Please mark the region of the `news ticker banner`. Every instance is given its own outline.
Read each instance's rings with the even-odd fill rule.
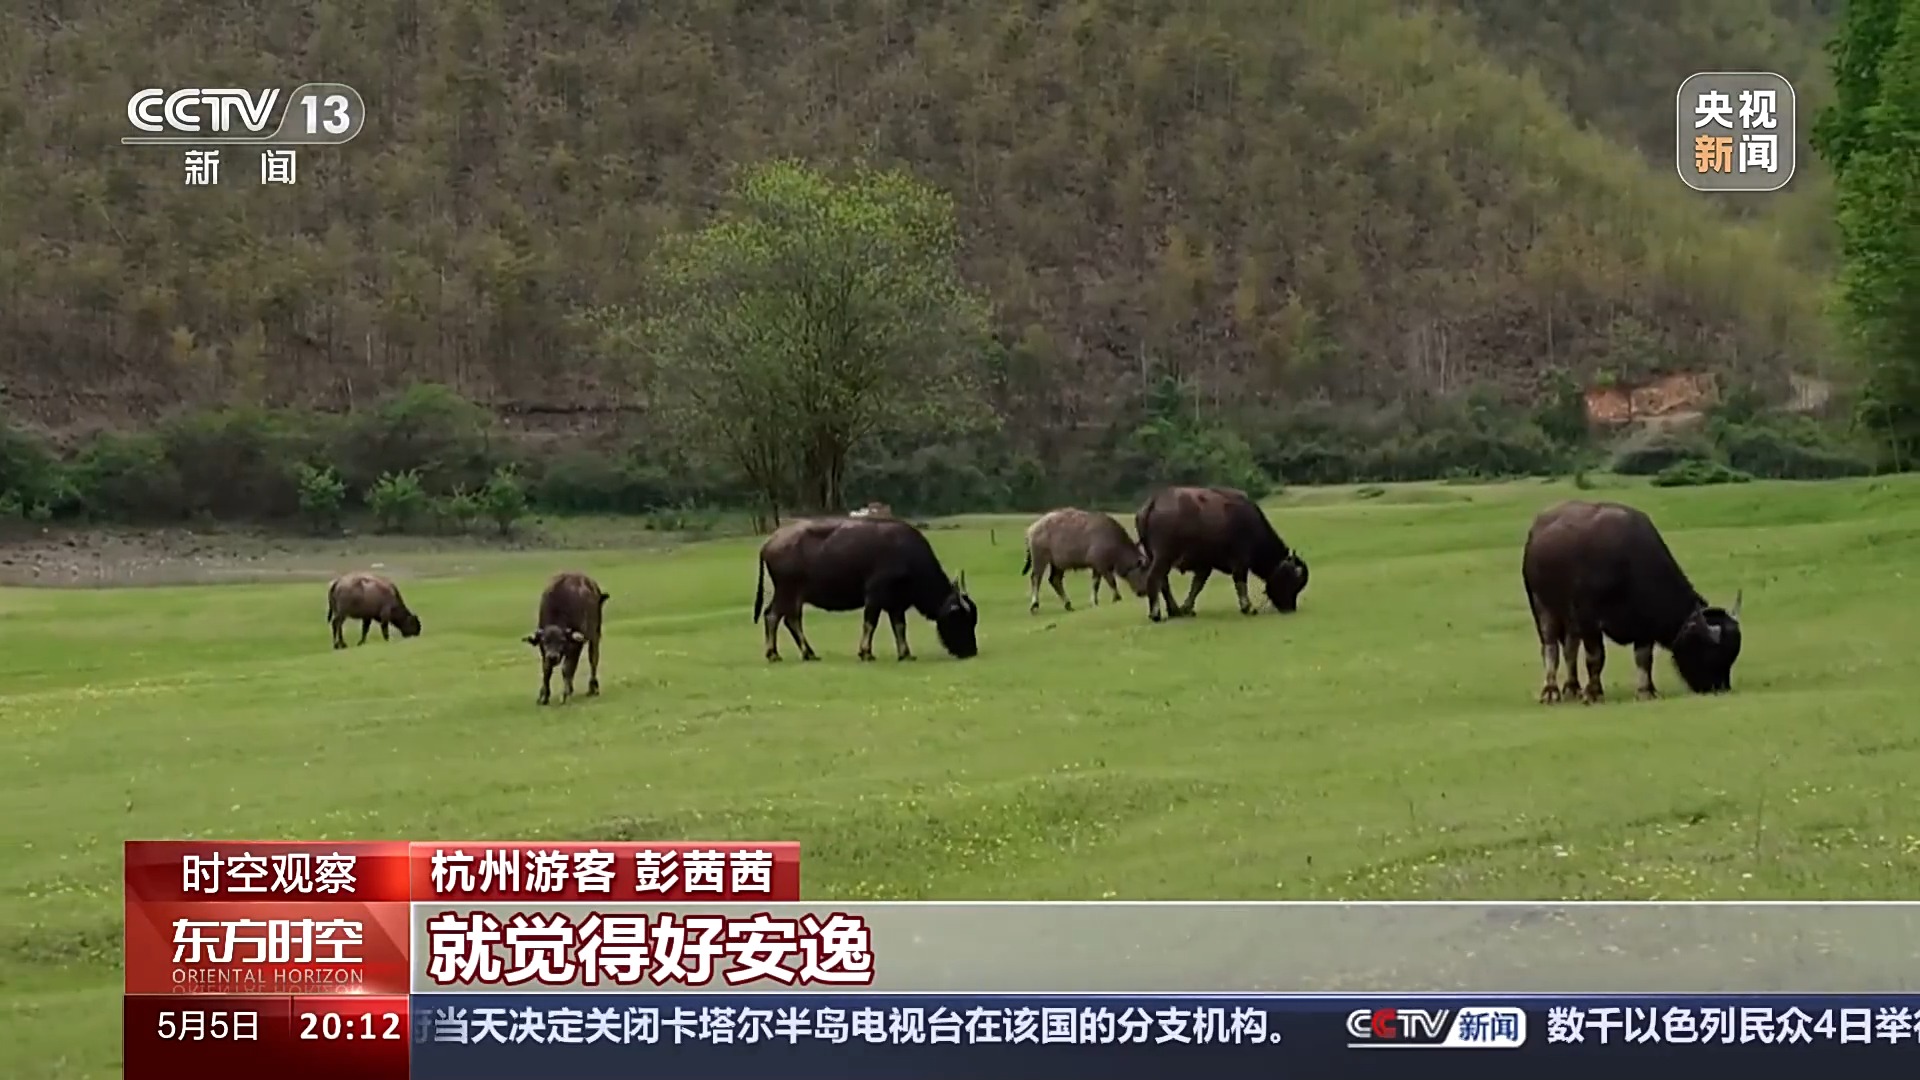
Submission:
[[[840,994],[1146,994],[1376,991],[1385,988],[1462,993],[1748,992],[1895,993],[1920,984],[1920,905],[929,903],[800,904],[796,843],[658,844],[131,842],[127,848],[128,1075],[159,1075],[220,1045],[262,1066],[294,1071],[314,1054],[406,1072],[408,1036],[435,1001],[492,995],[593,995],[608,1010],[719,1009],[717,994],[765,991],[790,999]],[[252,1002],[245,1010],[214,1005],[212,996]]]
[[[131,996],[126,999],[126,1076],[208,1076],[272,1075],[278,1080],[350,1076],[367,1080],[621,1080],[665,1076],[686,1080],[762,1080],[771,1074],[798,1080],[979,1080],[1156,1079],[1193,1072],[1226,1080],[1280,1076],[1458,1075],[1479,1080],[1591,1077],[1617,1080],[1624,1069],[1657,1076],[1696,1075],[1703,1066],[1831,1068],[1848,1077],[1911,1077],[1920,1066],[1920,996],[1664,996],[1485,997],[1240,995],[675,994],[495,993],[458,995],[265,997]]]

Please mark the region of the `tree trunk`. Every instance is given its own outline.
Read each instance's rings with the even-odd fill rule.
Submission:
[[[831,432],[818,432],[810,439],[802,457],[802,475],[798,478],[801,490],[807,501],[812,504],[809,509],[822,513],[833,514],[845,512],[843,480],[850,449],[842,438]]]
[[[847,508],[843,488],[843,479],[847,454],[845,448],[836,446],[829,453],[825,466],[825,474],[823,478],[823,496],[826,506],[838,512]]]

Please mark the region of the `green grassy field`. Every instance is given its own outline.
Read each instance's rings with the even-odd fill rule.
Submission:
[[[950,571],[963,570],[983,610],[979,659],[953,662],[917,617],[910,630],[920,661],[868,663],[854,661],[857,615],[807,617],[822,664],[765,664],[753,622],[754,541],[718,541],[653,552],[466,554],[442,560],[467,572],[407,580],[405,591],[427,626],[422,638],[331,652],[321,583],[98,590],[0,590],[0,1037],[10,1078],[118,1075],[121,840],[131,837],[798,838],[808,898],[1900,898],[1920,885],[1920,739],[1913,708],[1920,695],[1920,481],[1899,480],[1604,491],[1651,511],[1700,589],[1723,603],[1744,587],[1746,646],[1730,697],[1691,698],[1662,658],[1663,701],[1633,702],[1631,653],[1610,650],[1606,706],[1538,706],[1539,659],[1518,576],[1519,548],[1532,513],[1574,490],[1544,483],[1298,491],[1270,503],[1277,524],[1314,569],[1299,615],[1240,617],[1226,579],[1209,586],[1197,619],[1150,625],[1139,600],[1088,610],[1084,574],[1069,584],[1078,611],[1027,614],[1018,518],[964,518],[931,533]],[[593,572],[611,593],[601,698],[537,709],[537,659],[523,642],[546,574],[570,566]]]

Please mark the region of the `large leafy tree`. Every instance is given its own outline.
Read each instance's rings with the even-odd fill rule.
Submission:
[[[1850,0],[1842,26],[1830,47],[1834,62],[1837,100],[1816,125],[1814,144],[1838,172],[1837,213],[1843,246],[1842,294],[1849,337],[1867,372],[1858,419],[1881,440],[1893,467],[1905,469],[1920,460],[1920,0]]]
[[[694,441],[729,461],[765,496],[776,517],[782,504],[822,510],[844,509],[842,486],[850,457],[863,442],[884,431],[910,430],[925,434],[977,426],[990,421],[974,378],[987,331],[989,308],[963,283],[957,268],[959,240],[953,204],[945,194],[901,171],[858,168],[839,178],[788,159],[745,170],[721,213],[701,229],[668,237],[658,250],[649,279],[649,309],[640,337],[657,390]]]

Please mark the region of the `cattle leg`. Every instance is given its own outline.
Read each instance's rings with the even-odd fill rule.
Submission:
[[[1637,672],[1637,680],[1636,695],[1641,699],[1651,699],[1658,696],[1653,679],[1653,667],[1655,652],[1653,644],[1635,646],[1634,655]]]
[[[580,652],[577,648],[568,650],[564,658],[562,666],[563,685],[562,704],[567,704],[574,692],[574,679],[580,659]]]
[[[1167,608],[1171,610],[1173,603],[1167,580],[1170,568],[1156,559],[1149,565],[1146,594],[1150,621],[1159,622],[1162,618],[1161,600],[1164,596]]]
[[[362,632],[359,639],[358,644],[364,645],[369,635],[372,623],[372,619],[362,619]]]
[[[1544,671],[1543,684],[1539,694],[1539,699],[1542,704],[1552,704],[1561,700],[1561,692],[1558,682],[1562,648],[1561,642],[1549,634],[1542,632],[1541,637],[1541,661]]]
[[[1064,586],[1065,570],[1059,567],[1052,567],[1049,576],[1049,583],[1062,602],[1065,610],[1072,611],[1072,604],[1065,591]]]
[[[331,620],[332,638],[332,648],[337,649],[345,649],[347,646],[342,631],[347,618],[343,615],[337,615]]]
[[[551,683],[553,667],[549,664],[543,662],[541,686],[536,703],[543,706],[549,704],[551,696]]]
[[[1238,600],[1239,608],[1242,614],[1251,615],[1255,613],[1255,608],[1249,597],[1248,586],[1248,575],[1245,571],[1233,574],[1232,578]]]
[[[1108,587],[1114,601],[1118,602],[1120,595],[1111,572],[1102,572],[1097,570],[1093,572],[1092,591],[1092,604],[1097,607],[1100,603],[1101,585],[1103,579]]]
[[[801,651],[801,657],[803,661],[816,661],[820,658],[805,636],[801,611],[797,611],[787,616],[784,620],[790,636]]]
[[[382,633],[383,641],[390,641],[390,624],[386,619],[380,619],[379,624]]]
[[[1566,679],[1561,689],[1561,699],[1565,701],[1575,700],[1581,695],[1582,689],[1579,681],[1578,670],[1581,648],[1581,640],[1577,634],[1570,631],[1562,636],[1561,646],[1566,672]]]
[[[781,609],[777,596],[774,604],[767,609],[764,618],[764,654],[766,660],[776,662],[781,660],[777,644],[778,627],[782,620]]]
[[[862,626],[857,655],[860,661],[873,661],[875,658],[872,651],[872,641],[881,612],[880,608],[870,602],[863,612]]]
[[[896,645],[897,657],[898,661],[907,661],[915,659],[907,642],[907,623],[905,611],[888,613]]]
[[[1160,598],[1164,605],[1166,612],[1166,617],[1170,619],[1179,617],[1183,614],[1173,597],[1170,582],[1170,570],[1161,580],[1159,591]]]
[[[1198,596],[1211,576],[1212,570],[1207,568],[1201,568],[1193,573],[1192,580],[1188,593],[1187,599],[1179,614],[1185,616],[1191,616],[1195,614],[1195,606]]]
[[[600,650],[600,639],[596,636],[590,640],[587,646],[589,667],[589,682],[587,696],[598,696],[600,687],[597,675]]]
[[[1586,653],[1587,683],[1585,690],[1584,699],[1588,704],[1600,702],[1604,697],[1602,675],[1605,663],[1605,650],[1604,639],[1598,631],[1582,633],[1584,649]]]
[[[1543,682],[1539,695],[1540,704],[1551,704],[1562,700],[1558,679],[1563,636],[1561,627],[1529,588],[1528,599],[1540,644]]]

